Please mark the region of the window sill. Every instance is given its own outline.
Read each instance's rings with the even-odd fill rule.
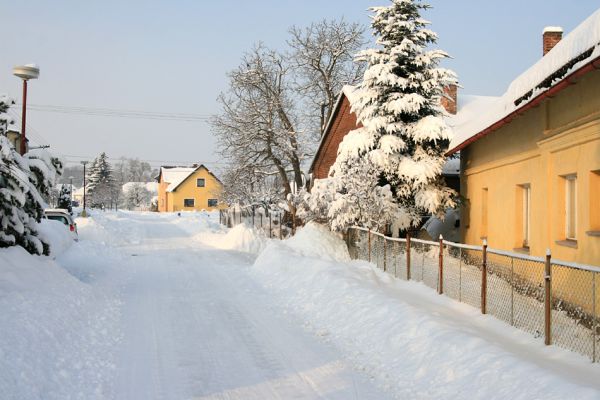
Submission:
[[[568,247],[576,249],[578,248],[576,240],[560,240],[555,242],[556,244],[561,246]]]
[[[591,230],[593,231],[588,231],[585,233],[589,236],[594,237],[600,237],[600,231],[598,230]]]
[[[519,248],[513,248],[513,251],[518,253],[525,254],[529,255],[530,253],[530,248],[528,247],[521,247]]]

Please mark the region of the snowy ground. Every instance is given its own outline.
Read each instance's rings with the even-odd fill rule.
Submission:
[[[396,281],[365,262],[349,262],[343,243],[318,227],[310,226],[288,241],[266,241],[242,226],[226,231],[217,225],[218,215],[186,214],[182,216],[119,212],[94,214],[92,218],[78,220],[81,241],[69,247],[60,242],[53,257],[32,257],[17,248],[0,250],[0,399],[380,399],[403,398],[527,399],[600,398],[600,367],[580,357],[553,347],[547,348],[527,335],[479,313],[475,309],[440,296],[420,283]]]

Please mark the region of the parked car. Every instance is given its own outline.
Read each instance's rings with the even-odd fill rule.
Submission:
[[[78,236],[77,225],[72,217],[67,210],[63,209],[45,209],[44,214],[45,218],[58,221],[62,223],[67,226],[72,235],[74,240],[78,242]]]

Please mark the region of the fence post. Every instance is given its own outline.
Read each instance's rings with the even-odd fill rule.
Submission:
[[[368,261],[371,262],[371,231],[369,228],[368,233]]]
[[[481,313],[486,315],[487,311],[487,247],[488,247],[487,243],[487,239],[484,239],[483,245],[482,260],[482,266],[481,289]]]
[[[545,282],[545,345],[551,345],[552,341],[551,322],[551,316],[552,294],[551,275],[552,271],[551,264],[551,254],[550,249],[547,249],[545,264],[545,274],[544,278]]]
[[[280,210],[279,213],[279,239],[282,240],[282,215]]]
[[[269,238],[272,238],[272,213],[269,213]]]
[[[407,232],[406,237],[406,259],[407,277],[407,281],[410,281],[411,275],[411,237],[409,232]]]
[[[386,272],[387,270],[387,241],[385,235],[383,238],[383,251],[384,255],[383,260],[383,271]]]
[[[443,237],[440,233],[439,240],[439,265],[438,272],[439,276],[438,279],[439,283],[438,288],[438,292],[439,294],[443,294]]]
[[[252,225],[254,229],[255,227],[255,207],[253,204],[252,209]]]

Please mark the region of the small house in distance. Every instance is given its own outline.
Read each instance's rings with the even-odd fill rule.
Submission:
[[[210,171],[203,165],[195,165],[191,167],[176,167],[164,166],[160,168],[160,172],[157,178],[158,184],[158,212],[195,211],[205,210],[210,211],[225,207],[219,201],[222,192],[223,186],[220,180]]]
[[[461,236],[464,243],[479,244],[485,237],[491,247],[508,251],[517,251],[536,256],[543,256],[549,248],[553,257],[563,260],[596,265],[600,265],[600,9],[562,40],[562,28],[547,27],[543,33],[543,57],[524,73],[512,82],[504,95],[488,106],[486,111],[455,126],[455,137],[450,146],[449,154],[461,153],[461,194],[466,200],[462,209]]]

